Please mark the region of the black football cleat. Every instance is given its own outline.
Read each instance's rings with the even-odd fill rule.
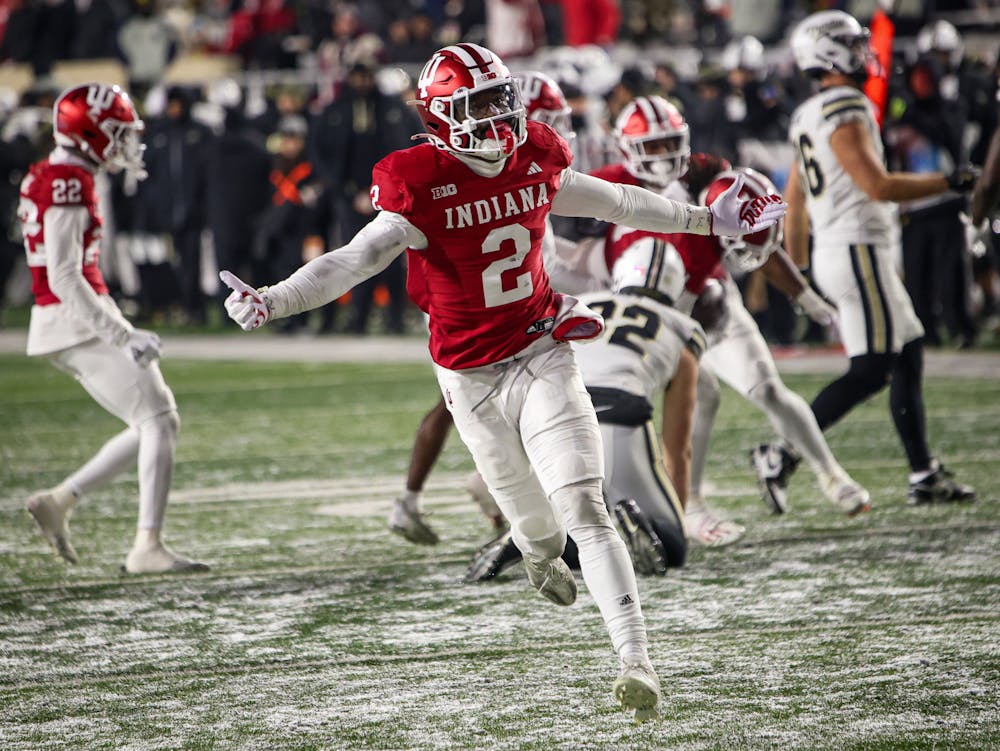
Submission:
[[[494,578],[518,562],[522,560],[522,554],[513,542],[509,529],[488,542],[477,551],[469,565],[463,580],[467,583],[482,581]]]
[[[664,576],[667,572],[667,556],[665,548],[657,532],[646,516],[641,511],[637,503],[630,498],[617,502],[614,508],[614,513],[633,562],[634,569],[637,574]]]
[[[914,506],[938,503],[975,502],[978,496],[972,487],[956,482],[952,473],[937,463],[935,470],[924,478],[909,485],[907,500],[907,505]]]
[[[761,444],[750,450],[750,463],[755,472],[762,499],[774,514],[784,514],[788,511],[787,490],[788,482],[802,459],[780,444]]]

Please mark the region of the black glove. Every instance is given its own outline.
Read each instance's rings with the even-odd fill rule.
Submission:
[[[978,179],[981,172],[980,168],[973,165],[965,165],[965,166],[957,168],[947,177],[947,182],[950,190],[962,193],[967,193],[972,191]]]

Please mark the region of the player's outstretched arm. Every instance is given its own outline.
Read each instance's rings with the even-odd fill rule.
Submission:
[[[426,247],[427,242],[422,232],[400,215],[383,211],[347,244],[324,254],[306,264],[286,279],[271,286],[254,289],[228,271],[220,271],[220,279],[233,290],[225,302],[227,314],[246,331],[260,327],[272,319],[294,315],[330,303],[358,284],[382,271],[408,247],[420,249]]]
[[[658,232],[684,232],[703,235],[737,236],[765,229],[779,220],[785,213],[785,203],[777,196],[766,196],[749,199],[741,198],[742,178],[738,180],[709,207],[696,206],[667,199],[645,188],[614,183],[568,169],[562,173],[561,186],[552,201],[552,212],[558,215],[596,218],[634,228]]]
[[[698,378],[698,357],[686,347],[682,352],[675,374],[663,395],[662,426],[662,435],[665,467],[683,508],[687,508],[692,453],[691,436],[696,398],[696,386]]]
[[[888,172],[877,153],[866,125],[861,120],[850,120],[837,127],[830,136],[829,143],[839,163],[859,188],[873,200],[898,202],[914,200],[939,194],[949,190],[968,192],[972,190],[979,171],[968,167],[959,168],[949,175],[938,172],[925,173]]]

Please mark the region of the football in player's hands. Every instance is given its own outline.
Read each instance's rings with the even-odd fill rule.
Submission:
[[[245,331],[250,331],[263,325],[270,319],[270,310],[262,294],[257,290],[244,282],[231,272],[223,269],[220,273],[220,280],[233,291],[229,294],[224,303],[228,316],[238,324]]]
[[[721,333],[728,321],[729,315],[725,289],[717,279],[709,279],[694,304],[691,311],[691,317],[700,324],[706,333],[711,334]]]

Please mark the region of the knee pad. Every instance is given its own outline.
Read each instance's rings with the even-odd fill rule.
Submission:
[[[595,530],[604,528],[617,535],[607,510],[599,480],[590,480],[561,488],[552,493],[551,500],[571,537],[579,543],[585,543],[584,539],[590,536]]]
[[[768,412],[774,411],[775,407],[783,402],[787,387],[779,378],[769,378],[752,387],[747,394],[749,400],[761,409]]]
[[[144,421],[137,426],[140,432],[154,430],[168,436],[175,437],[178,435],[180,427],[180,420],[179,413],[175,410],[171,410],[154,416]]]

